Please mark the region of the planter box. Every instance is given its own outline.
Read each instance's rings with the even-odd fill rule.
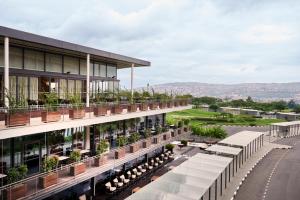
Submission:
[[[171,133],[171,137],[175,137],[176,135],[176,134],[173,130]]]
[[[182,129],[180,128],[179,129],[178,127],[177,132],[179,136],[182,132]]]
[[[167,105],[168,108],[172,108],[174,106],[173,102],[168,102]]]
[[[164,134],[163,136],[163,140],[168,140],[170,138],[170,134],[166,133],[168,134]]]
[[[7,199],[10,200],[16,200],[26,196],[27,190],[27,185],[25,184],[19,184],[15,186],[13,186],[13,187],[6,190],[7,194]]]
[[[148,109],[148,104],[147,103],[143,103],[139,105],[139,110],[142,111],[147,111]]]
[[[7,114],[6,117],[5,125],[8,126],[22,126],[28,124],[30,120],[29,115],[29,113],[25,112],[26,113],[21,113]]]
[[[148,140],[142,142],[142,146],[143,148],[147,148],[150,147],[151,143],[151,142],[148,138]]]
[[[121,106],[119,105],[114,105],[112,108],[112,113],[117,114],[121,114],[123,110]]]
[[[69,112],[69,118],[74,119],[81,119],[85,117],[85,109],[70,109]]]
[[[70,167],[70,174],[71,176],[75,176],[85,172],[86,171],[86,167],[85,163],[78,163]]]
[[[153,110],[157,109],[158,105],[157,103],[150,103],[149,107],[150,107],[151,110]]]
[[[159,137],[154,137],[153,139],[153,143],[156,144],[157,144],[161,141],[159,141]]]
[[[165,103],[160,103],[159,105],[160,109],[165,109],[167,106],[167,104]]]
[[[135,144],[130,145],[130,153],[133,153],[139,150],[139,143],[135,143]]]
[[[44,111],[41,113],[42,121],[42,122],[46,122],[44,123],[51,122],[55,122],[61,120],[61,115],[59,111]]]
[[[134,104],[130,104],[132,105],[128,105],[128,112],[136,112],[137,110],[137,106]]]
[[[188,127],[184,127],[184,132],[187,132],[188,131]]]
[[[98,117],[99,116],[105,116],[107,113],[107,106],[98,106],[94,108],[94,115]]]
[[[115,159],[119,159],[125,157],[126,152],[125,149],[126,148],[121,148],[115,151]]]
[[[51,173],[47,175],[42,177],[39,177],[39,186],[44,189],[45,188],[49,187],[50,186],[54,185],[58,183],[58,174],[56,173]]]
[[[99,167],[106,164],[107,162],[107,155],[102,155],[99,157],[95,158],[95,166],[98,167]]]
[[[174,104],[175,107],[178,107],[179,106],[179,102],[177,101],[175,101]]]

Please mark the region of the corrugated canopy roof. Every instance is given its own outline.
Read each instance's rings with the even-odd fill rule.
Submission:
[[[221,156],[199,153],[194,156],[171,171],[162,176],[158,179],[145,186],[137,192],[127,198],[129,200],[172,200],[180,200],[184,199],[189,200],[196,200],[200,199],[225,169],[229,164],[232,160],[232,158],[222,157]]]
[[[240,148],[238,148],[226,146],[219,145],[215,144],[217,145],[213,145],[207,148],[206,150],[217,153],[222,153],[232,155],[237,155],[243,150]]]
[[[254,140],[264,134],[262,132],[246,131],[241,131],[243,132],[239,132],[220,141],[219,144],[224,144],[240,146],[244,147],[251,143]]]

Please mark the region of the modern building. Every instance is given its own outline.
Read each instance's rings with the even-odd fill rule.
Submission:
[[[289,113],[277,112],[276,114],[276,118],[279,119],[281,119],[289,121],[295,121],[300,119],[300,114],[296,113]]]
[[[98,180],[109,175],[117,169],[129,167],[140,160],[146,159],[156,152],[163,151],[164,145],[187,131],[168,130],[165,126],[165,113],[191,108],[187,99],[172,99],[168,98],[152,99],[148,96],[133,96],[134,69],[150,66],[150,62],[143,60],[117,54],[50,38],[0,26],[0,153],[0,163],[1,199],[17,199],[20,191],[22,197],[38,199],[43,199],[83,182],[88,182],[92,190]],[[15,169],[24,164],[29,169],[25,179],[19,181],[24,187],[18,190],[14,190],[16,185],[9,176],[10,169]],[[131,87],[129,91],[120,91],[118,75],[118,71],[125,68],[131,68]],[[48,170],[45,174],[45,159],[55,155],[59,160],[59,168],[51,172],[56,174],[49,184],[43,177],[47,176]],[[108,143],[107,156],[103,162],[97,166],[98,151],[101,141]],[[75,151],[80,153],[82,160],[76,160],[76,164],[84,162],[84,167],[77,169],[71,161]],[[126,145],[127,138],[133,139],[131,145]],[[131,137],[135,133],[139,134],[136,140]],[[146,138],[147,133],[152,134],[152,137]]]
[[[296,136],[300,134],[300,121],[293,121],[289,122],[284,122],[274,123],[270,125],[270,129],[269,132],[271,136],[278,137],[287,137]]]

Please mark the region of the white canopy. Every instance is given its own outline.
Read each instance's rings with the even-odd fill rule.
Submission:
[[[262,135],[264,135],[265,134],[261,132],[247,131],[241,131],[220,141],[219,144],[222,144],[233,145],[245,147],[253,141]]]
[[[241,148],[232,147],[219,145],[215,144],[217,145],[213,145],[207,148],[206,150],[209,151],[217,153],[222,153],[230,155],[234,155],[235,156],[239,154],[242,150]]]

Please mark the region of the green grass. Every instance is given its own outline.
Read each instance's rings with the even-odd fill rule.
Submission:
[[[231,118],[218,118],[215,116],[221,113],[213,112],[208,112],[198,109],[191,109],[187,110],[174,112],[167,114],[167,121],[170,123],[175,124],[177,120],[188,118],[191,120],[191,125],[197,125],[195,126],[211,124],[218,125],[234,125],[255,126],[261,126],[268,125],[272,123],[281,122],[285,121],[286,120],[274,119],[267,119],[255,118],[248,115],[235,115]]]

